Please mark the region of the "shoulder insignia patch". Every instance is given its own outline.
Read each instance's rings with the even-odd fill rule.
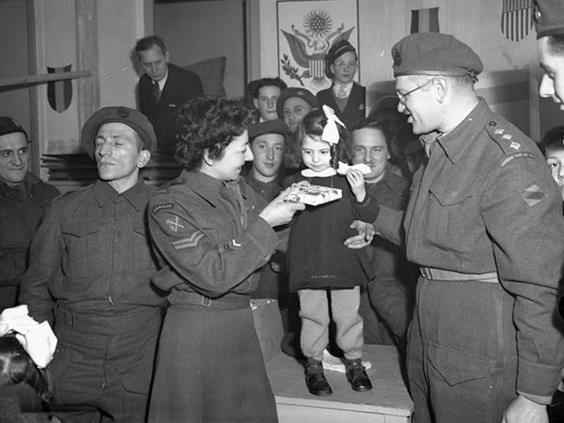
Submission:
[[[535,184],[534,184],[522,191],[521,195],[523,199],[530,207],[534,206],[542,201],[545,197],[545,195],[541,188]]]
[[[507,157],[501,162],[500,166],[503,167],[513,159],[527,157],[535,158],[537,157],[533,154],[529,152],[523,152],[519,153],[515,153]]]
[[[157,205],[152,208],[152,213],[155,214],[160,211],[163,210],[171,209],[173,206],[173,204],[171,203],[164,203],[166,204],[161,204]]]
[[[170,229],[174,232],[176,233],[180,230],[185,228],[185,226],[181,223],[183,223],[179,216],[175,215],[176,216],[171,216],[165,220],[165,222]]]
[[[198,231],[193,233],[190,237],[184,238],[173,242],[173,247],[177,250],[185,249],[190,248],[197,248],[201,240],[205,237],[204,233]]]

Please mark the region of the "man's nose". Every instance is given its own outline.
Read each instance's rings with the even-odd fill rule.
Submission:
[[[12,162],[14,165],[19,166],[21,165],[23,161],[20,153],[16,151],[14,155],[13,154]]]
[[[273,160],[274,158],[274,149],[275,148],[271,147],[267,149],[267,154],[266,156],[268,160]]]
[[[551,97],[554,93],[554,83],[553,81],[548,75],[544,74],[541,80],[541,83],[539,89],[539,95],[544,98]]]

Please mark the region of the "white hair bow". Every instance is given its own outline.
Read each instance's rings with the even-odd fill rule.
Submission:
[[[341,125],[344,129],[346,127],[342,122],[336,115],[334,110],[330,107],[326,105],[322,105],[322,109],[327,119],[327,123],[323,131],[321,139],[331,144],[338,144],[340,138],[339,133],[337,126],[337,123]]]
[[[57,343],[57,339],[47,321],[45,321],[40,324],[28,315],[28,308],[26,304],[6,309],[0,315],[0,337],[11,332],[16,332],[16,338],[37,366],[39,368],[45,368],[53,358]]]

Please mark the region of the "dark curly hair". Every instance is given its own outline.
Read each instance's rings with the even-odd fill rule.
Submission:
[[[0,385],[16,385],[21,383],[25,383],[35,390],[39,397],[45,405],[49,404],[52,398],[47,381],[30,357],[13,334],[10,334],[0,337]]]
[[[178,112],[178,133],[176,137],[177,142],[174,151],[175,159],[187,170],[195,170],[200,168],[206,149],[211,159],[217,159],[221,157],[226,147],[230,144],[234,137],[241,136],[256,120],[252,113],[252,109],[244,105],[240,101],[223,97],[200,96],[185,103]]]
[[[306,135],[320,137],[327,123],[327,118],[322,110],[315,109],[309,112],[304,118],[300,124],[294,138],[289,142],[285,159],[285,164],[290,168],[297,168],[303,166],[301,154],[301,145]],[[339,161],[351,164],[349,152],[351,150],[352,140],[350,132],[344,127],[337,124],[340,139],[338,144],[331,145],[331,166],[336,169]]]
[[[251,81],[248,85],[248,92],[251,99],[258,99],[260,90],[261,88],[270,86],[274,86],[279,88],[281,93],[282,92],[287,89],[287,84],[283,80],[278,77],[273,78],[263,78],[256,80]]]
[[[548,149],[555,150],[564,150],[564,126],[557,126],[547,131],[544,135],[541,141],[538,145],[542,153],[546,156],[546,152]]]

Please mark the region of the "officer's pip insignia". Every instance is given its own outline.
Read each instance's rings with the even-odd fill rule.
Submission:
[[[518,150],[520,148],[520,144],[514,141],[512,143],[511,141],[510,147],[516,150]]]
[[[181,239],[173,242],[173,247],[178,250],[197,247],[200,242],[205,236],[203,233],[198,231],[193,233],[190,237]]]
[[[539,203],[544,199],[545,195],[541,188],[534,184],[523,191],[521,195],[524,200],[530,207],[534,206]]]
[[[497,129],[493,132],[496,134],[502,134],[504,133],[504,129]]]
[[[512,138],[512,135],[510,134],[505,134],[501,137],[504,139],[507,139],[508,140]]]
[[[180,229],[184,229],[184,225],[181,224],[179,216],[174,216],[174,218],[169,218],[164,221],[167,225],[172,231],[176,233]]]

